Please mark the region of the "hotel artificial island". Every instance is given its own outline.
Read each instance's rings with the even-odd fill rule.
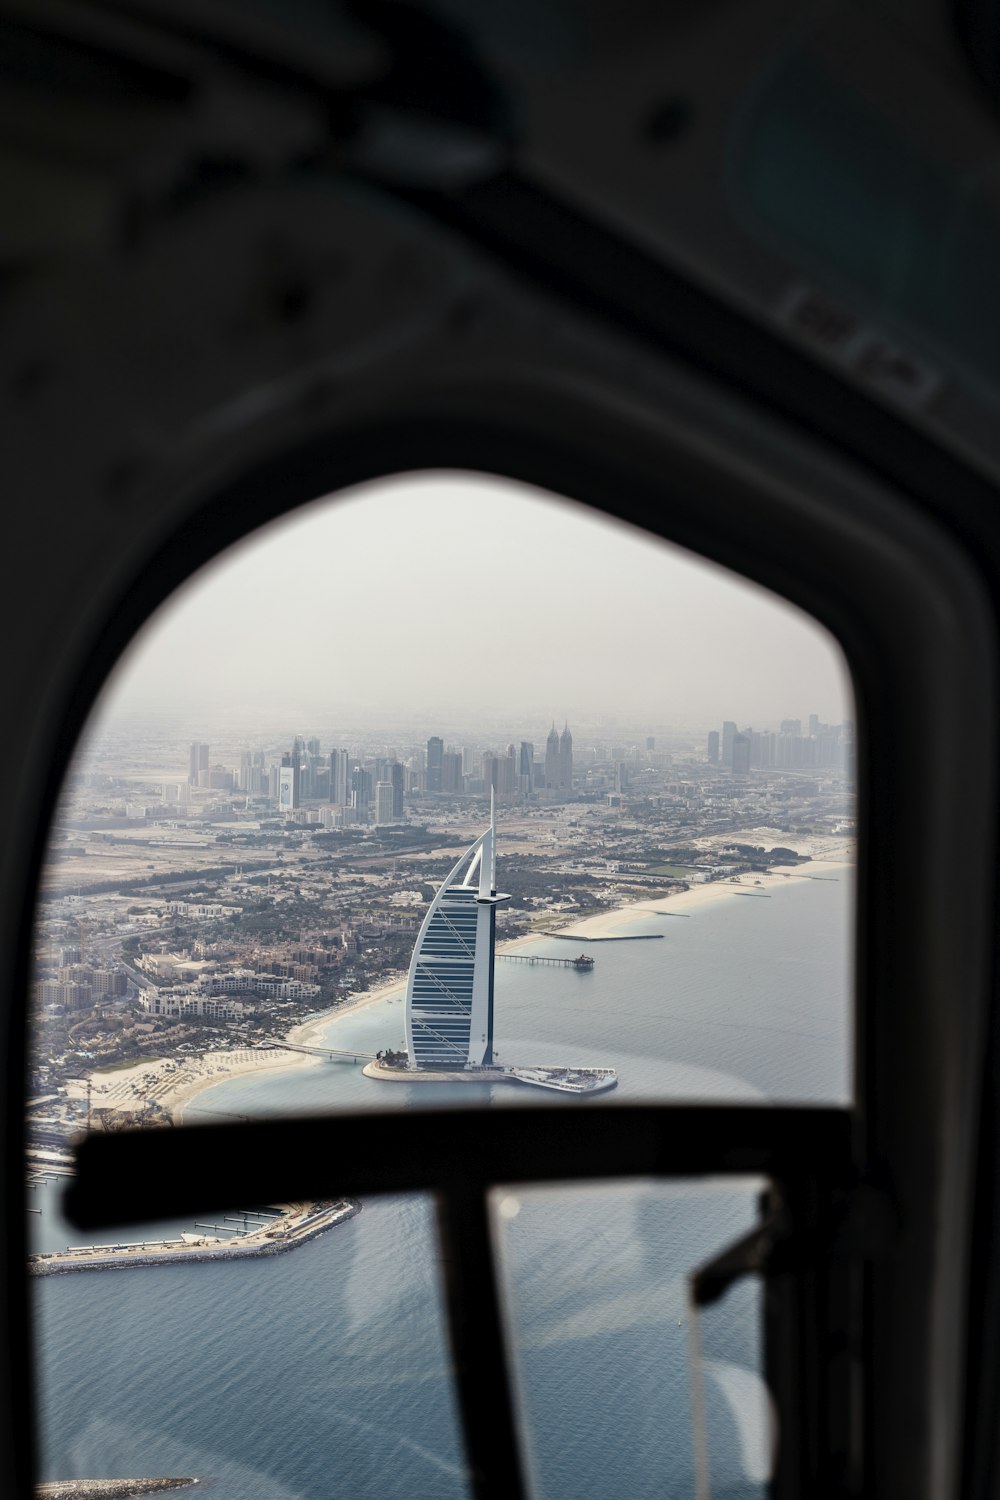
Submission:
[[[490,825],[457,862],[433,899],[421,925],[408,972],[405,1006],[406,1054],[382,1054],[363,1070],[368,1077],[406,1082],[469,1083],[515,1083],[575,1094],[592,1094],[614,1088],[618,1080],[614,1069],[595,1067],[563,1067],[544,1064],[526,1067],[500,1066],[494,1058],[496,908],[510,897],[497,891],[495,802],[491,793]]]

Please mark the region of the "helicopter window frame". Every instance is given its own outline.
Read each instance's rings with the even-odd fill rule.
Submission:
[[[850,1462],[871,1465],[873,1424],[879,1419],[878,1371],[899,1360],[899,1349],[887,1349],[880,1309],[894,1301],[876,1254],[845,1237],[851,1187],[891,1194],[871,1176],[898,1156],[900,1120],[913,1114],[886,1083],[886,1034],[900,1014],[900,982],[885,984],[894,962],[907,957],[908,926],[886,900],[884,861],[908,846],[895,822],[896,810],[942,754],[955,759],[948,733],[928,734],[902,769],[885,753],[908,709],[949,699],[988,723],[994,704],[987,670],[994,646],[977,578],[947,534],[862,476],[846,474],[830,454],[788,449],[761,474],[758,452],[733,456],[665,440],[663,433],[606,406],[582,423],[579,393],[504,392],[504,401],[487,382],[471,414],[469,392],[447,394],[461,415],[430,419],[415,396],[408,416],[273,453],[223,487],[206,485],[199,503],[172,518],[161,546],[138,570],[133,557],[124,564],[117,606],[84,671],[50,684],[57,750],[42,769],[43,784],[54,795],[74,741],[109,669],[154,606],[199,564],[248,531],[303,501],[368,479],[429,469],[471,470],[519,480],[640,524],[790,598],[830,628],[847,656],[858,706],[859,864],[855,1013],[857,1098],[826,1139],[803,1134],[818,1150],[810,1171],[777,1152],[770,1167],[808,1206],[798,1220],[812,1254],[797,1261],[792,1282],[811,1333],[798,1335],[798,1361],[831,1348],[829,1288],[816,1290],[830,1245],[831,1210],[836,1205],[847,1270],[836,1296],[860,1298],[868,1309],[864,1345],[851,1356],[864,1370],[865,1424]],[[939,1026],[923,1010],[913,1028],[923,1058],[933,1042],[964,1049],[975,1026],[977,993]],[[24,1011],[14,1004],[8,1060],[8,1127],[15,1150],[23,1138],[16,1110],[23,1095]],[[83,1148],[77,1209],[84,1223],[90,1193],[128,1141],[111,1136]],[[958,1122],[947,1118],[945,1094],[935,1098],[907,1161],[933,1145],[935,1130],[966,1139],[976,1101],[969,1097]],[[34,894],[44,851],[48,820],[35,818],[18,968],[26,981]],[[450,1193],[457,1243],[482,1247],[485,1219],[476,1205],[482,1181],[470,1194]],[[948,971],[934,918],[916,945],[927,965],[922,1003]],[[716,1138],[720,1167],[729,1172],[761,1121],[748,1116],[728,1121],[734,1134]],[[913,655],[913,640],[925,648],[937,628],[970,646],[957,673],[945,652]],[[922,863],[903,867],[901,883],[924,910],[928,893],[921,874],[932,862],[926,849]],[[993,786],[984,763],[943,799],[964,807],[974,789]],[[10,1350],[25,1395],[26,1320],[14,1320]],[[966,843],[966,856],[986,874],[986,818]],[[952,820],[937,818],[928,841],[948,854]],[[810,1440],[802,1460],[814,1478],[830,1453]],[[15,1229],[7,1289],[24,1284]],[[489,1471],[479,1470],[477,1494],[499,1494]],[[770,1333],[790,1326],[787,1312],[765,1316]],[[502,1472],[516,1485],[517,1456],[512,1447]],[[648,1106],[646,1119],[677,1114],[677,1106]],[[837,1408],[844,1400],[844,1372],[838,1393],[815,1396]],[[811,1129],[808,1109],[799,1109],[789,1127]],[[227,1183],[202,1171],[216,1198]],[[787,1468],[775,1493],[793,1493]],[[801,483],[809,469],[829,485]],[[878,589],[855,587],[865,572]],[[752,1150],[754,1174],[768,1162]],[[462,1406],[477,1403],[473,1380]],[[274,1136],[278,1124],[249,1127]],[[511,1181],[509,1156],[498,1180]],[[940,1173],[929,1200],[938,1203]],[[783,1404],[799,1399],[790,1385]],[[902,967],[914,975],[913,953]],[[785,1409],[786,1431],[797,1426]],[[675,1158],[674,1171],[693,1169]],[[955,964],[955,943],[944,942]]]

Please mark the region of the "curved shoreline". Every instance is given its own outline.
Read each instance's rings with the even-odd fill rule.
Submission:
[[[759,881],[762,887],[783,885],[795,879],[814,878],[812,871],[818,865],[854,872],[853,845],[846,839],[825,850],[814,843],[808,863],[773,867],[768,872],[696,884],[687,888],[625,902],[615,908],[570,919],[565,926],[548,932],[541,929],[498,943],[496,952],[512,952],[537,940],[570,939],[595,941],[608,936],[628,936],[615,930],[631,922],[657,916],[683,916],[733,895],[748,895]],[[177,1124],[182,1123],[184,1109],[207,1090],[241,1077],[254,1076],[294,1064],[303,1067],[323,1062],[324,1058],[288,1053],[289,1061],[225,1064],[226,1053],[217,1054],[217,1072],[211,1077],[179,1082],[179,1087],[164,1095],[160,1102]],[[407,975],[399,971],[381,984],[292,1026],[286,1035],[287,1042],[302,1045],[323,1045],[326,1029],[335,1021],[385,1000],[403,996]],[[672,910],[664,911],[665,902]]]

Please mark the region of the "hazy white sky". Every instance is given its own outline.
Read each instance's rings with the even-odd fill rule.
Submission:
[[[494,479],[449,474],[379,481],[313,504],[256,533],[198,574],[157,613],[120,665],[101,709],[106,713],[161,709],[225,718],[227,711],[369,713],[378,724],[405,715],[467,719],[507,714],[515,722],[554,718],[593,723],[610,716],[648,724],[712,725],[727,717],[762,729],[814,711],[831,723],[852,715],[849,684],[839,650],[823,629],[774,596],[671,545],[530,488]]]

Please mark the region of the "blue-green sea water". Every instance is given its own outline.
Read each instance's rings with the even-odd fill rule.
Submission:
[[[328,1497],[447,1500],[467,1495],[442,1319],[431,1204],[416,1198],[366,1201],[359,1217],[283,1257],[44,1278],[33,1281],[43,1478],[184,1474],[204,1475],[211,1500],[319,1500]],[[663,940],[596,944],[591,974],[497,961],[497,1043],[503,1062],[611,1065],[621,1084],[605,1103],[652,1097],[845,1102],[849,1095],[851,872],[816,863],[812,875],[695,908],[689,917],[631,918],[621,931],[663,933]],[[535,1494],[548,1500],[590,1500],[622,1493],[636,1499],[693,1496],[691,1327],[685,1292],[688,1273],[754,1222],[754,1188],[748,1184],[637,1184],[502,1193],[498,1216],[528,1460]],[[761,1381],[758,1289],[748,1281],[700,1320],[701,1364],[712,1495],[744,1500],[762,1495],[770,1440]],[[200,1097],[188,1116],[329,1107],[392,1108],[408,1109],[456,1099],[453,1088],[376,1084],[354,1066],[332,1063],[224,1084]],[[402,1003],[390,999],[333,1020],[325,1030],[329,1045],[370,1051],[402,1041]],[[461,1092],[494,1105],[573,1101],[526,1090],[482,1088]],[[78,1242],[58,1219],[54,1190],[41,1198],[46,1242]],[[570,945],[539,938],[531,951],[566,957]]]

